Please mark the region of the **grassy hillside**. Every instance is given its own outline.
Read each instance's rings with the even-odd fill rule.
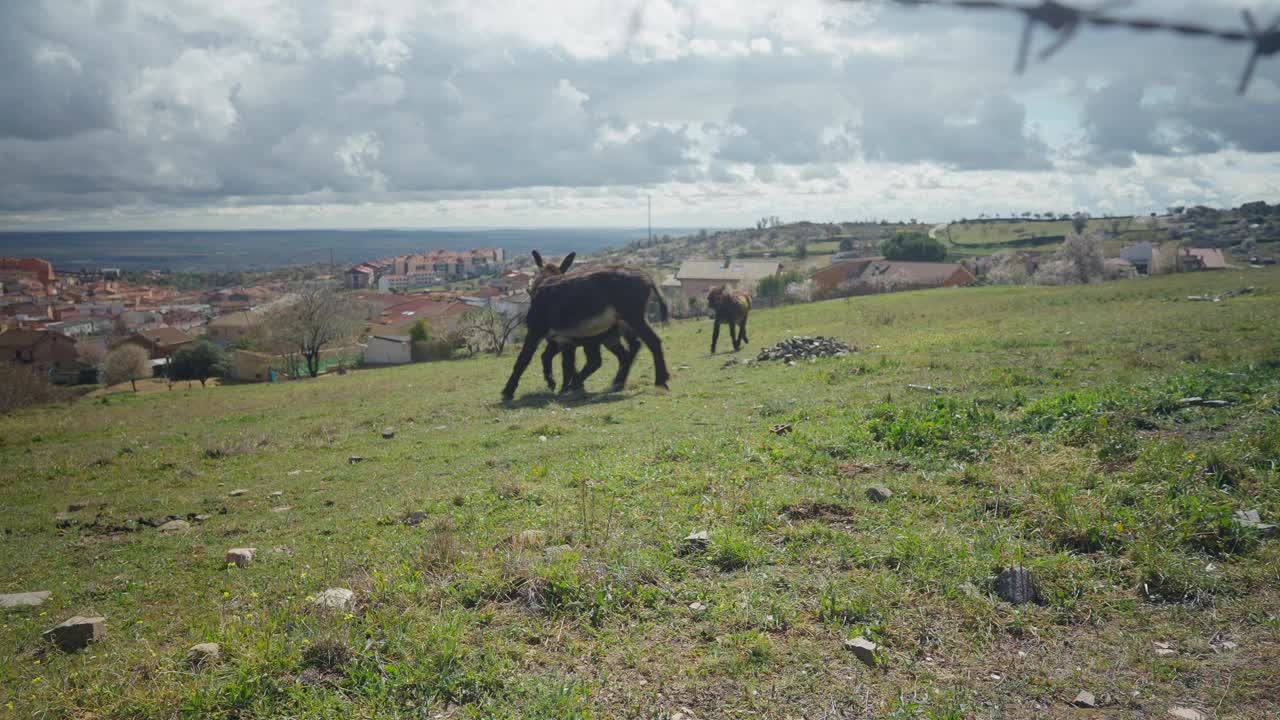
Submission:
[[[950,224],[937,235],[952,245],[952,252],[963,255],[984,255],[1006,250],[1033,251],[1054,251],[1061,243],[1061,238],[1071,235],[1074,231],[1070,220],[972,220]],[[1122,247],[1142,241],[1161,242],[1169,240],[1169,229],[1163,225],[1151,229],[1145,218],[1093,218],[1088,221],[1087,232],[1102,232],[1107,238],[1105,250],[1109,257],[1116,255]]]
[[[1256,509],[1273,524],[1280,515],[1280,270],[1176,276],[1077,288],[975,288],[866,297],[753,312],[750,353],[708,355],[710,323],[684,320],[661,329],[675,377],[669,394],[652,389],[650,356],[643,352],[627,392],[561,403],[527,373],[513,408],[496,403],[511,357],[421,365],[308,381],[96,399],[1,418],[0,592],[52,590],[45,607],[0,611],[0,716],[17,718],[782,717],[968,718],[1161,717],[1173,705],[1199,708],[1212,718],[1264,718],[1280,711],[1274,671],[1280,658],[1280,543],[1232,521],[1234,510]],[[726,366],[794,333],[836,336],[860,348],[846,359]],[[48,649],[39,633],[73,614],[106,616],[108,638],[73,656]],[[992,575],[1021,562],[1036,575],[1043,603],[1013,606],[994,597]],[[188,647],[205,640],[222,644],[222,663],[194,672],[183,661]],[[331,586],[355,590],[355,607],[321,612],[310,600]],[[188,531],[164,534],[135,520],[208,513]],[[877,668],[864,665],[842,643],[859,635],[882,645]],[[1247,286],[1258,291],[1209,304],[1184,298]],[[257,547],[252,566],[226,568],[225,550]],[[681,537],[706,529],[710,546],[682,555]],[[1092,691],[1102,709],[1091,713],[1068,706],[1080,690]],[[1220,408],[1180,403],[1192,395],[1231,403]],[[894,492],[883,504],[866,499],[871,484]],[[602,389],[615,367],[610,359],[589,385]],[[72,503],[96,504],[55,518]]]

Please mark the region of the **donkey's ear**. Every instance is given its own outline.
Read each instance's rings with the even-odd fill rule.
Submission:
[[[531,253],[537,267],[540,268],[543,266],[544,262],[542,257],[537,250],[532,250]]]
[[[571,252],[564,257],[560,265],[560,271],[563,273],[567,272],[575,260],[576,252]]]

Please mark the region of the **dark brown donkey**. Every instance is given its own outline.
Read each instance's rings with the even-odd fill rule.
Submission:
[[[535,281],[526,320],[527,333],[511,375],[503,391],[503,399],[513,398],[521,376],[543,338],[549,338],[560,346],[579,343],[592,343],[616,329],[636,336],[647,346],[654,357],[656,385],[665,388],[670,378],[658,336],[646,321],[646,309],[651,297],[658,301],[661,321],[668,318],[668,308],[652,278],[642,270],[621,266],[614,266],[561,275],[539,276]],[[587,374],[586,368],[573,379],[576,385]],[[626,361],[628,371],[633,354]]]
[[[711,289],[707,299],[708,305],[714,312],[714,325],[710,353],[715,354],[721,322],[728,324],[734,351],[739,351],[740,345],[748,342],[746,326],[749,312],[751,308],[751,296],[745,291],[727,291],[723,285]]]
[[[603,344],[619,359],[619,369],[611,385],[611,390],[615,392],[624,389],[630,368],[641,343],[640,338],[628,330],[624,333],[620,326],[616,325],[612,329],[595,337],[573,342],[557,342],[548,336],[546,348],[541,357],[544,377],[550,391],[557,389],[552,366],[557,353],[562,355],[562,373],[561,394],[583,389],[585,379],[595,372],[602,364],[600,349]],[[576,253],[571,252],[558,264],[545,261],[535,249],[531,254],[540,272],[534,279],[531,296],[546,278],[564,275],[573,263]],[[588,361],[580,374],[575,369],[575,347],[582,344]],[[620,340],[625,333],[628,347],[623,347]]]

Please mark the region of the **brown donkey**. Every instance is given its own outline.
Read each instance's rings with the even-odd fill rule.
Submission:
[[[611,385],[611,390],[617,392],[623,389],[632,364],[642,342],[632,331],[625,332],[628,347],[621,346],[620,337],[624,334],[621,327],[615,325],[612,329],[595,337],[575,342],[558,342],[548,337],[546,348],[541,357],[544,378],[550,391],[557,389],[552,366],[557,353],[562,355],[562,374],[561,393],[584,389],[584,381],[602,365],[600,349],[603,344],[619,359],[619,369]],[[548,278],[563,275],[569,270],[576,256],[573,251],[564,257],[559,265],[545,261],[535,249],[531,254],[540,272],[534,279],[531,294]],[[574,369],[576,345],[582,345],[588,361],[580,374]]]
[[[734,351],[739,351],[740,345],[748,342],[746,326],[749,312],[751,308],[751,296],[745,291],[727,291],[723,285],[711,289],[707,299],[708,305],[714,312],[714,326],[711,344],[711,354],[715,353],[721,322],[727,323]]]
[[[547,337],[562,347],[568,344],[593,343],[613,332],[636,335],[654,355],[655,385],[666,388],[670,377],[663,354],[660,340],[646,320],[646,309],[651,298],[658,301],[660,319],[666,321],[669,310],[651,276],[636,268],[613,266],[571,274],[552,274],[535,278],[526,320],[527,333],[511,375],[503,391],[503,399],[512,400],[522,374],[542,340]],[[585,366],[582,373],[572,377],[575,385],[589,374]],[[625,362],[628,371],[633,354]]]

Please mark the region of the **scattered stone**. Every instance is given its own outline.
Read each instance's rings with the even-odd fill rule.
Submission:
[[[292,510],[292,506],[283,505],[271,508],[271,512],[276,513],[283,513]]]
[[[105,503],[98,501],[83,501],[69,504],[66,512],[73,513],[78,512],[90,508],[104,505]]]
[[[1221,640],[1210,645],[1217,653],[1235,651],[1239,647],[1236,642],[1229,640]]]
[[[51,595],[51,591],[37,591],[11,594],[0,594],[0,608],[11,608],[28,606],[32,607],[42,605]]]
[[[1234,515],[1235,522],[1239,525],[1246,527],[1250,527],[1256,530],[1265,538],[1273,538],[1280,535],[1279,529],[1275,525],[1262,522],[1260,512],[1254,508],[1249,510],[1237,511]]]
[[[776,424],[770,427],[770,432],[776,435],[784,435],[790,433],[793,429],[792,425],[788,424]]]
[[[546,534],[542,530],[530,529],[521,532],[510,538],[509,544],[516,549],[536,549],[543,548],[546,544]]]
[[[354,603],[354,591],[344,588],[329,588],[317,595],[314,601],[315,606],[325,609],[336,610],[346,610]]]
[[[1157,648],[1154,652],[1155,655],[1161,657],[1168,657],[1176,655],[1177,651],[1171,648],[1165,647]]]
[[[700,613],[706,610],[707,606],[700,602],[695,601],[688,606],[691,611],[695,613]]]
[[[272,498],[281,497],[284,495],[283,491],[275,491],[270,493],[269,493],[268,497]]]
[[[868,500],[878,503],[884,502],[891,498],[893,494],[891,490],[884,486],[871,486],[866,489],[865,494]]]
[[[52,640],[63,651],[70,652],[81,649],[93,642],[103,639],[106,634],[105,617],[90,617],[74,616],[45,632],[44,636]]]
[[[382,432],[382,438],[387,440],[395,438],[396,433],[395,429],[390,428],[385,428]]]
[[[360,456],[351,456],[347,459],[349,464],[356,464],[364,461],[364,458]]]
[[[248,565],[253,561],[256,550],[256,548],[233,548],[226,551],[225,562],[228,564],[232,564],[238,567],[244,567]]]
[[[1174,706],[1169,709],[1168,714],[1173,717],[1183,720],[1206,720],[1205,714],[1196,709],[1179,706]]]
[[[290,548],[286,546],[277,546],[272,548],[271,552],[278,555],[281,555],[286,557],[290,557],[294,556],[294,551]]]
[[[696,553],[704,552],[708,549],[710,544],[709,535],[707,531],[697,531],[691,533],[682,539],[680,547],[680,555],[686,555]]]
[[[187,660],[188,664],[195,668],[205,667],[215,664],[220,660],[221,654],[220,645],[216,643],[201,643],[189,648],[187,655]]]
[[[1077,707],[1082,708],[1094,708],[1097,706],[1095,696],[1090,692],[1086,690],[1081,690],[1074,699],[1072,704]]]
[[[875,643],[862,637],[858,637],[851,640],[847,640],[843,643],[846,649],[852,651],[859,660],[868,666],[874,668],[878,663],[877,652],[879,648]]]
[[[414,527],[418,526],[426,519],[427,515],[424,511],[414,511],[409,513],[402,519],[402,523],[407,526]]]
[[[193,520],[197,522],[204,522],[212,518],[212,516],[208,514],[197,514],[192,517]]]
[[[184,531],[190,530],[191,524],[183,520],[171,520],[161,525],[157,528],[160,532],[166,532],[164,533]]]
[[[336,505],[336,501],[334,500],[330,499],[325,501],[325,503],[324,503],[326,507],[332,507]]]
[[[757,356],[757,361],[781,360],[793,366],[796,359],[810,359],[822,357],[841,357],[855,351],[851,346],[832,338],[822,337],[796,336],[764,349]]]
[[[248,489],[237,489],[227,493],[231,497],[237,497],[245,495],[248,493]]]
[[[560,561],[564,556],[573,552],[573,548],[569,545],[563,544],[556,546],[548,547],[544,552],[544,558],[549,562],[554,563]]]
[[[1022,566],[1014,568],[1009,568],[1001,572],[997,577],[995,590],[997,594],[1001,599],[1016,605],[1040,601],[1040,595],[1031,572]]]

